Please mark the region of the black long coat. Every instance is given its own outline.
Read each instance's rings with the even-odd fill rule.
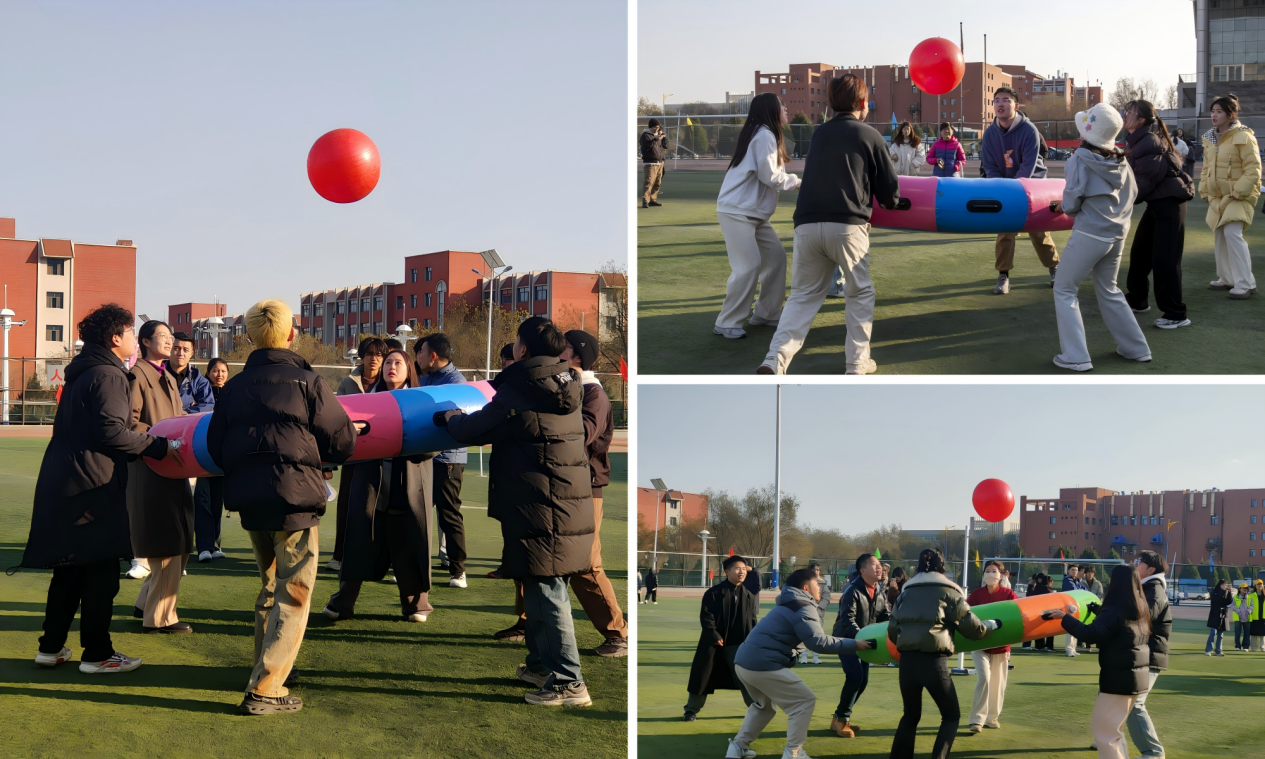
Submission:
[[[45,450],[36,483],[30,531],[20,566],[41,569],[132,557],[128,512],[126,507],[127,459],[145,453],[162,459],[167,453],[167,440],[131,430],[129,373],[121,361],[105,348],[89,342],[67,367],[62,395],[53,424],[52,438]]]
[[[384,519],[379,521],[377,507],[384,471],[383,460],[357,462],[352,471],[343,556],[340,567],[340,580],[363,581],[382,580],[391,564],[387,548]],[[393,469],[402,467],[404,472],[403,484],[412,518],[406,522],[408,542],[418,562],[417,567],[425,579],[423,591],[429,592],[431,584],[430,533],[433,492],[432,453],[390,460]]]
[[[737,611],[739,624],[742,634],[735,640],[732,635],[724,640],[724,648],[739,646],[757,622],[759,603],[758,598],[743,585],[733,586],[727,579],[707,590],[702,599],[700,615],[701,633],[691,667],[687,690],[693,694],[710,694],[719,689],[740,689],[740,684],[733,680],[729,668],[722,660],[717,667],[717,659],[722,647],[715,644],[726,634],[722,628],[734,612],[733,605],[735,601],[740,605]],[[733,592],[726,592],[726,586],[734,587]]]
[[[1229,630],[1229,608],[1233,601],[1234,593],[1227,588],[1223,590],[1214,588],[1210,595],[1210,609],[1206,626],[1212,629],[1225,631]]]

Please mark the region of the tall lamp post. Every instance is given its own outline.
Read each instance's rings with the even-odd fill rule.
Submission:
[[[707,576],[708,572],[707,559],[707,541],[710,535],[709,531],[705,529],[698,533],[702,541],[702,560],[700,576],[700,585],[707,588]]]
[[[661,492],[667,492],[668,488],[662,479],[657,478],[650,480],[656,491],[656,502],[654,526],[654,545],[651,569],[657,572],[657,542],[659,530],[659,507],[662,500]]]
[[[219,347],[220,335],[227,331],[223,324],[222,318],[217,315],[215,315],[207,319],[203,331],[210,341],[210,358],[219,358]]]
[[[776,426],[775,449],[775,502],[774,525],[772,582],[770,587],[776,589],[781,585],[779,576],[780,568],[780,452],[781,430],[780,418],[781,400],[781,386],[779,383],[776,390]]]
[[[0,326],[3,330],[3,349],[0,373],[0,386],[2,386],[2,393],[0,393],[0,423],[9,424],[10,404],[9,373],[9,333],[12,326],[25,326],[26,320],[14,321],[15,312],[7,307],[7,284],[5,290],[5,306],[0,311]]]
[[[495,248],[479,252],[489,270],[488,275],[488,320],[486,370],[485,379],[491,379],[491,359],[492,321],[496,281],[498,276],[497,269],[502,268],[500,275],[512,270],[512,266],[507,266],[501,258]],[[483,276],[484,273],[472,268],[473,273]]]
[[[395,330],[396,337],[403,345],[406,353],[407,353],[410,341],[418,339],[414,333],[414,330],[406,323],[401,323]]]

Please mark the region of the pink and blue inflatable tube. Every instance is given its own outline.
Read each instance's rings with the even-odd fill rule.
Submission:
[[[495,392],[487,381],[473,383],[412,388],[382,393],[342,396],[338,398],[351,420],[368,422],[369,428],[357,438],[351,462],[416,455],[463,447],[445,429],[434,425],[432,416],[439,411],[460,409],[468,413],[480,409],[490,401]],[[186,478],[224,475],[207,452],[206,435],[212,414],[209,412],[166,419],[154,425],[149,433],[181,442],[184,465],[179,467],[170,457],[161,461],[145,458],[146,463],[159,475],[170,478]]]
[[[952,177],[903,176],[898,178],[901,201],[897,209],[889,210],[874,206],[871,219],[872,226],[936,232],[979,233],[1002,233],[1057,231],[1072,229],[1073,218],[1050,210],[1051,202],[1062,199],[1064,179],[972,179]]]

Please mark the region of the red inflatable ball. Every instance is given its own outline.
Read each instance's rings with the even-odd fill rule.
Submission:
[[[307,161],[307,169],[310,182],[317,193],[327,200],[337,203],[351,203],[361,200],[373,191],[380,177],[380,157],[376,146],[370,138],[357,130],[344,128],[331,131],[321,136],[312,146]]]
[[[922,41],[912,51],[909,62],[910,75],[914,82],[923,92],[938,95],[947,93],[957,87],[964,75],[965,65],[961,52],[957,46],[949,40],[937,37]]]
[[[975,487],[972,497],[972,502],[976,512],[983,519],[989,522],[999,522],[1004,520],[1013,512],[1015,504],[1014,495],[1009,485],[1000,479],[987,479],[982,481]]]

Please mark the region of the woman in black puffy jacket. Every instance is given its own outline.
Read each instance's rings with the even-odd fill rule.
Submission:
[[[1076,605],[1046,613],[1052,618],[1061,618],[1063,630],[1079,640],[1099,645],[1099,692],[1092,716],[1091,728],[1100,759],[1127,759],[1129,755],[1122,728],[1128,715],[1139,695],[1146,692],[1149,686],[1148,676],[1150,619],[1149,610],[1136,569],[1128,565],[1120,565],[1113,568],[1107,592],[1091,624],[1082,623],[1076,617]]]

